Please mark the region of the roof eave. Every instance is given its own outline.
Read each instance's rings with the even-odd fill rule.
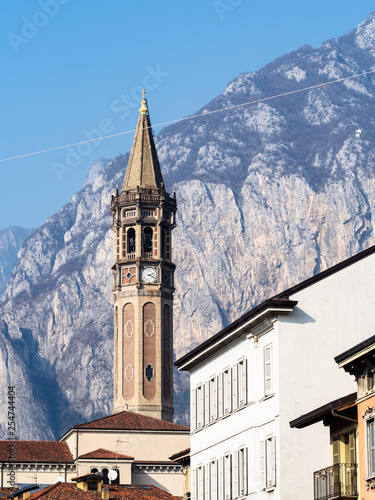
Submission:
[[[290,428],[296,428],[300,429],[314,424],[321,421],[326,417],[332,416],[332,410],[337,410],[344,409],[348,405],[356,401],[357,394],[356,392],[346,396],[330,402],[303,415],[289,422]]]
[[[174,363],[177,367],[179,371],[188,371],[199,363],[219,350],[224,346],[240,336],[243,335],[245,330],[270,317],[280,314],[288,314],[293,311],[298,302],[287,299],[277,299],[269,299],[260,304],[231,324],[213,336],[182,357]]]

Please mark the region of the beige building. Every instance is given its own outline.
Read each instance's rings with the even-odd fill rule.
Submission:
[[[75,477],[96,474],[102,477],[104,484],[148,485],[160,488],[176,496],[183,496],[186,491],[186,472],[182,464],[168,458],[190,445],[189,428],[173,423],[173,321],[174,265],[172,261],[172,245],[171,232],[175,226],[176,199],[166,192],[156,151],[146,101],[143,95],[139,118],[122,190],[111,197],[112,228],[116,232],[115,253],[116,259],[113,267],[115,308],[114,335],[114,415],[74,426],[57,442],[17,441],[0,441],[1,487],[38,483],[70,482]]]

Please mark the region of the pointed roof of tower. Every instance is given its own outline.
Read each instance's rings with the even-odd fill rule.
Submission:
[[[143,89],[143,99],[141,103],[140,113],[130,155],[122,190],[134,189],[138,186],[144,188],[159,188],[164,189],[163,179],[153,137],[150,119],[147,106],[147,102],[144,96],[145,92]]]

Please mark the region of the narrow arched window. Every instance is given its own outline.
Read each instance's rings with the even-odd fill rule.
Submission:
[[[107,468],[103,468],[102,471],[103,480],[103,484],[109,484],[108,472],[109,472]]]
[[[152,253],[153,247],[153,232],[152,228],[148,227],[147,226],[144,230],[144,253]]]
[[[128,254],[135,253],[135,229],[133,228],[129,228],[127,232],[127,252]]]
[[[111,469],[117,473],[117,475],[115,479],[111,480],[111,484],[116,485],[120,484],[120,472],[117,468],[113,468],[115,469]]]

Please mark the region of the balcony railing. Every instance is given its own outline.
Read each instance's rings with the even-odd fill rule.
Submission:
[[[357,464],[343,463],[338,463],[327,468],[314,472],[314,500],[347,499],[358,497],[357,484]]]

